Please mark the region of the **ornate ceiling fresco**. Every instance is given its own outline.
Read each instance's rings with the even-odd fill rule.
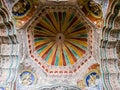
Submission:
[[[38,15],[35,19],[31,24],[27,30],[28,32],[28,36],[29,52],[34,60],[41,65],[41,67],[47,71],[48,73],[52,72],[63,73],[61,72],[71,73],[74,71],[70,70],[69,71],[69,67],[73,67],[73,65],[76,65],[76,61],[78,63],[79,61],[79,66],[77,67],[80,67],[80,64],[84,62],[90,55],[88,50],[90,50],[91,43],[88,39],[92,38],[90,37],[92,30],[92,29],[89,24],[85,21],[78,10],[77,11],[73,5],[70,6],[69,4],[67,7],[63,6],[64,7],[53,6],[49,6],[47,5],[43,7],[42,6],[41,10]],[[61,70],[59,67],[56,69],[53,67],[56,66],[64,67],[64,69],[62,68]],[[53,3],[53,4],[58,5],[57,3]],[[60,71],[57,70],[60,69]],[[34,42],[34,46],[33,44]],[[89,46],[88,44],[89,42]],[[51,67],[52,65],[52,69]]]
[[[60,66],[73,65],[77,60],[78,59],[83,57],[83,56],[86,52],[88,44],[87,43],[87,29],[84,24],[82,20],[81,19],[77,20],[78,19],[72,11],[68,10],[69,11],[61,12],[50,12],[44,16],[40,20],[34,28],[34,41],[35,49],[39,55],[44,60],[50,65]],[[76,23],[76,24],[74,23],[75,21]],[[70,56],[72,57],[69,57]]]
[[[120,53],[119,42],[120,38],[119,31],[119,23],[120,15],[119,10],[120,4],[120,0],[0,0],[0,90],[105,90],[120,90],[119,79],[119,69],[118,65],[119,61],[119,51]]]

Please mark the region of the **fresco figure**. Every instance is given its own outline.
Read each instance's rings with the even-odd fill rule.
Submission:
[[[27,85],[32,85],[34,83],[35,79],[34,75],[30,72],[26,71],[24,72],[20,75],[21,84],[24,85],[29,86]]]
[[[21,16],[25,14],[30,8],[30,3],[26,0],[20,0],[13,6],[12,11],[13,15],[17,16]]]
[[[101,11],[100,8],[99,4],[97,4],[97,3],[93,1],[89,1],[88,4],[89,9],[93,12],[92,13],[96,15],[96,16],[100,16]]]
[[[95,72],[90,73],[86,78],[86,82],[87,88],[89,90],[101,90],[101,83],[100,76]]]

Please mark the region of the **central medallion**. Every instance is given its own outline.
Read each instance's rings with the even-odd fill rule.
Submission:
[[[64,43],[65,38],[63,34],[62,33],[58,33],[56,36],[56,43],[60,44]]]

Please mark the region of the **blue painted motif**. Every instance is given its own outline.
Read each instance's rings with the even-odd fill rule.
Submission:
[[[24,71],[24,72],[20,74],[20,76],[21,84],[26,85],[32,85],[35,81],[35,77],[32,73],[28,71]]]
[[[100,77],[96,72],[91,72],[90,74],[86,76],[86,82],[87,90],[102,90],[102,85]]]
[[[0,86],[0,90],[5,90],[5,88],[1,87]]]

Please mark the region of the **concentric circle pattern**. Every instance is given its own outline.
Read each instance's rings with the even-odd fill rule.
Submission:
[[[35,25],[34,30],[34,46],[36,51],[41,58],[50,65],[59,66],[64,66],[71,65],[75,64],[76,61],[81,59],[85,54],[87,49],[88,43],[87,44],[88,31],[86,27],[86,24],[84,20],[78,15],[80,14],[75,13],[75,11],[68,9],[70,10],[60,11],[49,11],[40,17],[39,22]]]

